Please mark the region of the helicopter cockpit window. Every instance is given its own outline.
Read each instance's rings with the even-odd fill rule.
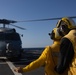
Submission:
[[[20,40],[20,37],[18,33],[11,33],[7,34],[6,32],[5,39],[6,40],[13,40],[17,41]]]
[[[7,40],[11,40],[16,41],[20,40],[20,37],[18,33],[7,33],[9,34],[5,33],[0,33],[0,41]]]

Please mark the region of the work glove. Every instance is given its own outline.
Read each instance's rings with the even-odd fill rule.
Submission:
[[[14,69],[14,71],[19,73],[23,73],[23,71],[21,67],[18,67]]]

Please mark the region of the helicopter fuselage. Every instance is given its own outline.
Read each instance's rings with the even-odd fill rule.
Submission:
[[[14,57],[19,57],[17,56],[21,55],[22,49],[22,43],[19,33],[17,33],[15,29],[4,28],[0,28],[0,56]]]

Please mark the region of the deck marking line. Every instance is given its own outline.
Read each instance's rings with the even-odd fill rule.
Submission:
[[[20,73],[18,73],[14,71],[14,68],[17,68],[11,63],[13,62],[10,62],[9,60],[7,61],[6,62],[14,74],[15,75],[23,75]],[[7,58],[6,57],[6,59],[7,59]]]
[[[0,64],[7,64],[4,62],[0,62]]]

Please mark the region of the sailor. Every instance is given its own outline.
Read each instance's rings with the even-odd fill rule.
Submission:
[[[52,31],[52,33],[49,33],[50,36],[53,41],[54,41],[52,45],[48,46],[46,46],[39,58],[35,60],[28,65],[24,67],[18,67],[14,69],[14,71],[22,73],[24,72],[28,72],[35,69],[40,67],[44,65],[46,66],[44,66],[45,68],[45,75],[57,75],[59,74],[55,73],[54,67],[56,66],[57,62],[58,55],[60,47],[60,39],[63,37],[59,35],[58,30],[60,28],[54,28]],[[64,73],[63,75],[65,75]]]
[[[68,68],[68,75],[76,75],[76,25],[73,19],[72,19],[68,17],[64,17],[60,20],[59,21],[56,27],[59,28],[58,31],[59,35],[63,37],[61,40],[60,49],[59,53],[58,62],[56,66],[55,67],[55,71],[59,74],[63,74]]]

